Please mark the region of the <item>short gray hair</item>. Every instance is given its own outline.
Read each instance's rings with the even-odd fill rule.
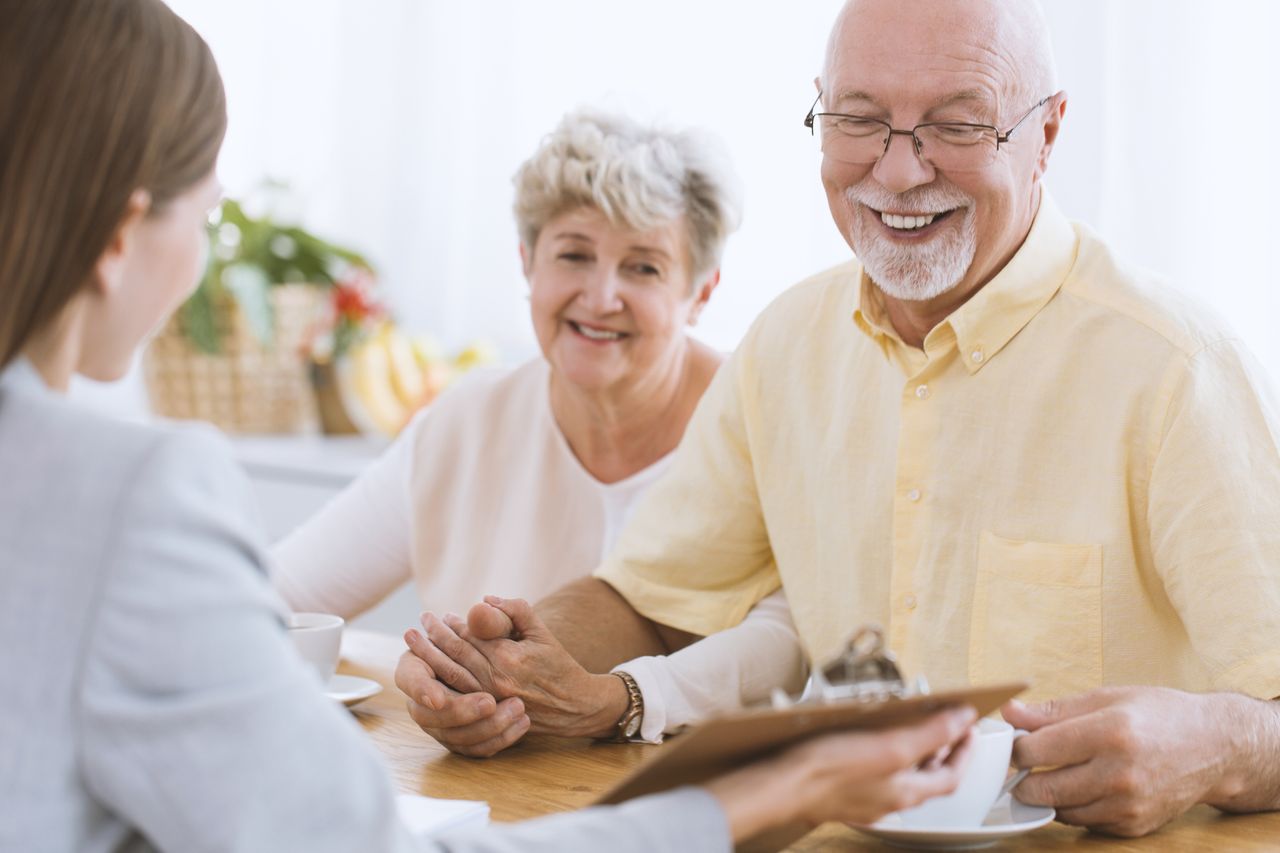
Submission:
[[[599,210],[613,225],[645,231],[684,216],[692,276],[700,276],[718,266],[727,236],[738,227],[741,217],[741,195],[738,179],[720,142],[704,132],[647,126],[627,117],[583,108],[565,116],[514,176],[515,192],[514,211],[522,243],[531,253],[543,227],[557,216],[585,205]]]

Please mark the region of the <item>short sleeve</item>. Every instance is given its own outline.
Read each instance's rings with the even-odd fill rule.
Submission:
[[[1174,368],[1169,378],[1169,405],[1162,424],[1149,488],[1149,519],[1154,563],[1170,598],[1188,631],[1194,649],[1214,678],[1214,687],[1264,698],[1280,697],[1280,427],[1273,399],[1260,367],[1236,341],[1223,341],[1206,346]]]
[[[695,411],[669,470],[647,492],[596,576],[610,584],[640,613],[656,622],[700,635],[708,635],[738,624],[755,603],[780,587],[760,504],[750,447],[751,403],[747,396],[750,356],[748,341],[721,367]]]

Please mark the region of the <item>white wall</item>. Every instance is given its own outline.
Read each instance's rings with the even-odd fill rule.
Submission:
[[[1047,182],[1069,213],[1091,224],[1127,257],[1160,273],[1225,316],[1275,376],[1280,370],[1280,339],[1269,328],[1280,310],[1280,273],[1273,258],[1274,202],[1280,195],[1280,166],[1272,144],[1280,132],[1280,114],[1274,107],[1276,82],[1280,80],[1280,54],[1274,44],[1280,29],[1280,4],[1263,0],[1051,0],[1045,4],[1057,50],[1061,84],[1070,92],[1067,121]]]
[[[224,70],[231,107],[231,126],[221,166],[224,182],[235,193],[267,175],[287,178],[303,198],[298,208],[313,227],[368,249],[406,322],[456,342],[476,334],[492,337],[511,355],[533,351],[510,211],[512,173],[566,110],[585,103],[609,105],[673,123],[709,126],[724,139],[747,187],[744,229],[731,243],[721,289],[699,332],[715,345],[729,349],[768,299],[801,274],[842,258],[848,251],[830,225],[815,174],[818,152],[800,123],[809,104],[827,27],[839,4],[833,0],[800,4],[783,14],[777,5],[653,0],[641,6],[572,0],[452,3],[403,0],[365,4],[238,1],[218,3],[174,0],[172,5],[206,35]]]
[[[727,250],[722,284],[697,333],[719,348],[731,349],[758,311],[789,283],[849,255],[829,220],[817,177],[817,148],[801,125],[829,26],[840,0],[812,0],[787,6],[714,0],[653,0],[642,5],[570,0],[445,2],[441,0],[169,0],[210,41],[227,83],[231,122],[220,170],[231,193],[243,194],[266,176],[288,180],[297,193],[292,209],[309,227],[365,250],[379,266],[386,291],[405,324],[456,345],[476,335],[494,339],[511,361],[534,352],[510,215],[511,173],[564,111],[582,103],[603,103],[672,122],[704,125],[723,137],[746,186],[746,222]],[[1280,29],[1280,4],[1254,0],[1046,0],[1063,87],[1070,93],[1067,121],[1046,182],[1069,215],[1092,224],[1133,260],[1166,274],[1225,313],[1272,369],[1280,368],[1280,339],[1268,333],[1280,283],[1270,252],[1271,200],[1280,194],[1280,173],[1271,150],[1280,116],[1270,105],[1280,65],[1270,42]],[[115,405],[137,406],[136,383]]]

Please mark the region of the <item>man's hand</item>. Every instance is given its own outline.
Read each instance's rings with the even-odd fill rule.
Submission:
[[[467,694],[482,691],[504,702],[518,701],[530,720],[529,731],[564,736],[603,736],[609,734],[627,706],[626,686],[616,676],[591,674],[566,651],[524,600],[489,597],[471,609],[466,623],[456,616],[438,617],[428,612],[421,617],[428,642],[410,648],[440,680],[457,691]]]
[[[1056,769],[1031,774],[1014,790],[1017,798],[1027,804],[1054,806],[1059,820],[1119,836],[1137,836],[1152,832],[1200,802],[1219,803],[1238,793],[1233,764],[1237,753],[1238,725],[1230,703],[1255,701],[1227,694],[1199,695],[1157,687],[1106,688],[1029,707],[1013,700],[1002,710],[1006,721],[1031,733],[1015,741],[1013,763],[1020,768],[1051,767]]]
[[[412,630],[405,633],[405,640],[409,648],[401,657],[395,672],[395,684],[408,698],[408,710],[411,717],[423,730],[452,751],[475,757],[490,756],[514,744],[528,731],[530,722],[519,699],[511,698],[500,702],[486,692],[457,692],[438,680],[434,669],[420,657],[430,646],[418,631]]]

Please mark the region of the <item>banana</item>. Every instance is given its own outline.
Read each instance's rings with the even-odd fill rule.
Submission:
[[[444,350],[438,339],[429,334],[419,334],[414,336],[411,342],[413,353],[418,364],[424,371],[432,364],[446,361]]]
[[[411,411],[423,404],[427,394],[426,378],[416,358],[412,344],[389,322],[380,329],[377,339],[386,352],[389,368],[391,384],[400,402],[405,408]]]
[[[412,350],[418,365],[422,371],[425,385],[424,405],[431,402],[453,381],[455,374],[438,340],[429,334],[419,334],[412,339]]]
[[[452,359],[447,358],[438,341],[429,335],[418,335],[409,339],[390,322],[385,322],[374,333],[357,344],[338,362],[336,371],[339,396],[351,420],[363,432],[394,436],[402,429],[417,409],[430,403],[460,374],[473,367],[496,361],[496,352],[491,344],[482,341],[474,342]]]
[[[426,396],[425,403],[431,402],[455,379],[455,372],[447,362],[435,362],[428,365],[425,372]]]
[[[497,349],[491,342],[484,340],[475,340],[453,358],[453,366],[457,371],[462,372],[472,368],[496,363],[498,359]]]
[[[391,362],[387,346],[375,335],[355,346],[337,365],[338,387],[343,404],[352,420],[362,432],[373,432],[393,437],[403,428],[412,410],[404,405],[393,386]]]

